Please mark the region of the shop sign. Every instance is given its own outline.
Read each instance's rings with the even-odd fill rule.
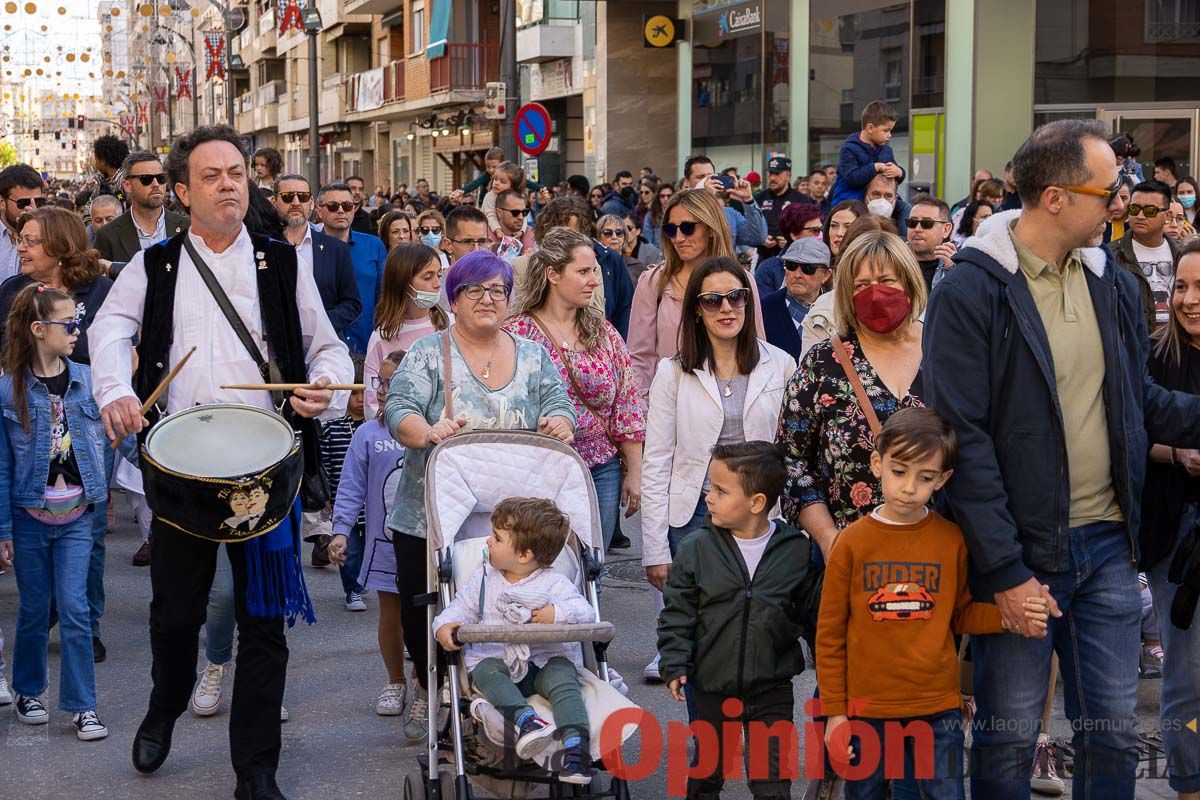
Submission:
[[[749,1],[696,13],[693,17],[693,34],[697,43],[716,47],[725,40],[759,34],[762,29],[763,13],[762,0]]]

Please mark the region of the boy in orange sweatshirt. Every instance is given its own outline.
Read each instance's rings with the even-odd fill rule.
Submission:
[[[828,717],[824,736],[832,760],[846,778],[846,800],[884,799],[889,779],[916,778],[928,799],[963,798],[963,723],[954,638],[955,634],[992,634],[1006,630],[996,605],[973,602],[967,586],[967,551],[960,528],[926,507],[931,495],[949,479],[956,453],[955,431],[932,409],[910,408],[895,413],[876,437],[871,469],[880,480],[884,503],[839,534],[827,563],[816,634],[816,663],[822,710]],[[1060,614],[1046,586],[1042,596],[1026,598],[1025,612],[1038,636],[1045,636],[1048,616]]]

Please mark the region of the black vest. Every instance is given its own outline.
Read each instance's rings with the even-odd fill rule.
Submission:
[[[297,301],[297,253],[292,245],[261,236],[250,234],[256,258],[244,268],[256,270],[259,304],[266,340],[285,382],[304,383],[308,381],[305,351]],[[139,363],[133,379],[133,387],[143,404],[168,372],[169,353],[173,340],[173,316],[178,270],[184,238],[189,233],[185,231],[144,251],[144,260],[147,282],[139,344],[137,348]],[[306,468],[311,460],[319,461],[316,421],[293,414],[290,404],[285,404],[283,414],[295,430],[303,434]],[[152,425],[159,419],[158,409],[151,409],[147,416]]]

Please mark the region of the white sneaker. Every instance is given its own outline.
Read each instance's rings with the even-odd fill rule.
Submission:
[[[400,716],[403,712],[407,691],[407,685],[403,683],[389,683],[384,687],[379,696],[375,707],[376,713],[383,716]]]
[[[89,741],[103,739],[108,736],[108,730],[99,719],[95,710],[89,710],[73,715],[72,721],[77,731],[77,735],[80,740]]]
[[[290,717],[288,709],[285,706],[281,705],[280,710],[280,723],[287,723]]]
[[[13,701],[13,696],[10,691],[6,679],[0,674],[0,705],[10,705]]]
[[[351,592],[346,595],[345,605],[346,611],[357,612],[362,612],[368,609],[361,594],[356,592]]]
[[[1040,794],[1055,796],[1064,795],[1066,788],[1064,780],[1057,774],[1056,757],[1053,745],[1047,737],[1039,737],[1036,747],[1034,764],[1031,779],[1031,789]]]
[[[194,715],[203,717],[213,715],[217,712],[221,697],[221,686],[225,671],[225,665],[208,663],[198,682],[192,698],[191,705]]]
[[[15,699],[16,714],[19,721],[25,724],[35,725],[49,723],[49,714],[39,697],[31,696],[17,695]]]
[[[662,681],[659,667],[660,661],[660,655],[656,653],[655,657],[643,668],[643,675],[645,679],[650,682],[661,683]]]
[[[428,693],[417,688],[414,692],[413,699],[409,709],[409,713],[403,727],[404,736],[411,744],[425,740],[428,734]]]

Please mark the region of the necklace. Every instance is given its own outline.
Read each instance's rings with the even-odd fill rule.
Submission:
[[[737,379],[738,375],[735,370],[734,375],[727,379],[724,379],[718,376],[714,369],[714,377],[719,383],[724,382],[724,387],[722,393],[723,397],[731,397],[733,392],[732,387],[733,382]]]
[[[493,364],[494,356],[500,342],[499,334],[497,334],[496,341],[489,354],[486,364],[480,373],[480,377],[485,381],[491,378],[491,371]],[[462,344],[460,336],[460,350]],[[464,350],[464,360],[466,355]]]

